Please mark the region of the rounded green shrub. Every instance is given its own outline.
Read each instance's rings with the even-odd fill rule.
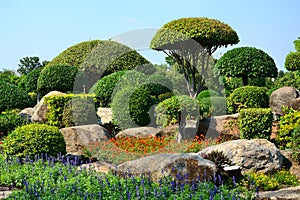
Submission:
[[[197,98],[198,101],[201,101],[202,99],[212,97],[219,96],[221,95],[217,92],[213,90],[205,90],[203,91],[202,91],[198,94],[196,98]]]
[[[15,113],[13,112],[6,112],[8,113],[4,113],[0,114],[0,139],[8,135],[9,134],[18,127],[26,124],[26,120],[21,117]]]
[[[296,71],[300,70],[300,52],[290,52],[286,57],[285,61],[284,65],[285,63],[285,68],[290,71]]]
[[[24,91],[18,88],[17,86],[4,81],[0,80],[0,113],[4,111],[9,109],[13,109],[17,108],[19,109],[23,109],[27,107],[31,107],[35,105],[35,103],[28,94]]]
[[[189,97],[190,96],[183,95],[179,96],[172,96],[172,97],[161,102],[157,105],[156,110],[157,115],[156,122],[159,125],[165,127],[171,124],[174,124],[179,122],[180,114],[181,116],[182,112],[187,112],[183,115],[185,115],[190,118],[195,118],[199,117],[199,108],[198,101]]]
[[[6,156],[10,156],[14,155],[19,157],[34,156],[38,154],[47,153],[48,155],[57,156],[58,153],[65,154],[66,152],[66,144],[63,136],[59,129],[55,127],[43,124],[29,124],[16,129],[4,139],[2,147],[3,151]]]
[[[235,113],[239,111],[240,109],[245,108],[268,108],[269,104],[269,97],[267,93],[267,88],[263,87],[251,86],[243,86],[245,87],[241,87],[234,90],[227,99],[227,105],[229,114],[230,113]]]
[[[201,115],[204,117],[217,116],[226,114],[226,108],[227,110],[226,103],[226,97],[216,96],[211,96],[213,97],[208,97],[204,98],[199,101]]]
[[[35,92],[36,94],[37,90],[37,85],[38,79],[42,70],[42,68],[37,68],[31,71],[25,76],[24,85],[26,92]]]
[[[157,99],[151,96],[145,88],[141,87],[137,89],[133,87],[128,87],[116,93],[114,97],[111,105],[112,109],[114,123],[118,125],[121,129],[125,129],[140,126],[144,126],[148,125],[151,121],[150,113],[150,109],[153,105],[157,103]]]
[[[172,91],[173,89],[172,85],[172,81],[167,77],[163,75],[157,74],[156,74],[149,76],[149,77],[146,84],[143,85],[148,92],[156,97],[158,97],[158,96]]]
[[[62,121],[64,126],[67,127],[85,125],[92,124],[96,124],[98,123],[97,119],[96,114],[95,104],[92,98],[88,98],[88,97],[84,98],[78,97],[74,97],[67,103],[64,109],[63,114]]]
[[[59,64],[60,65],[47,65],[42,71],[38,79],[37,88],[38,92],[42,95],[44,95],[51,91],[69,92],[74,90],[73,89],[74,83],[76,75],[78,70],[76,67],[67,65],[63,65]]]
[[[112,98],[113,91],[116,85],[120,79],[126,72],[127,71],[120,71],[106,76],[102,78],[98,81],[95,84],[92,88],[90,92],[91,93],[95,93],[97,102],[99,104],[98,106],[104,107],[108,107],[111,101],[111,96]]]
[[[299,164],[300,164],[300,126],[298,125],[294,130],[292,133],[292,156],[295,161]]]
[[[238,126],[239,124],[240,135],[241,139],[256,139],[254,138],[270,139],[271,132],[272,130],[273,114],[271,109],[269,108],[250,108],[248,109],[242,109],[239,111]]]

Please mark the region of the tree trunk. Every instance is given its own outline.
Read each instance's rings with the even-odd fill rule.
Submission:
[[[248,77],[246,76],[244,76],[242,77],[243,85],[244,86],[248,85]]]

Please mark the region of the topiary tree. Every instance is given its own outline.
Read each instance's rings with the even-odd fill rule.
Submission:
[[[285,63],[285,68],[290,71],[295,71],[300,70],[300,37],[297,38],[299,39],[294,41],[294,47],[295,45],[296,52],[291,52],[286,56]]]
[[[268,54],[261,50],[253,47],[239,47],[228,51],[217,61],[216,66],[219,70],[221,74],[226,77],[241,77],[243,82],[244,86],[248,85],[248,78],[269,77],[276,77],[278,72],[277,73],[277,68],[275,63],[273,59]]]
[[[26,92],[33,92],[37,93],[37,85],[38,79],[42,70],[42,68],[38,68],[36,69],[35,69],[31,71],[25,76],[24,81],[24,85]]]
[[[66,144],[63,135],[57,127],[47,125],[43,124],[29,124],[16,129],[9,135],[4,139],[2,146],[3,151],[6,156],[10,156],[14,155],[23,158],[27,156],[31,156],[32,157],[38,154],[47,153],[48,155],[57,156],[58,153],[65,154],[66,152]]]
[[[228,25],[215,19],[203,18],[196,18],[183,18],[171,21],[167,23],[160,29],[157,32],[152,39],[150,46],[151,49],[164,52],[178,64],[178,71],[185,75],[184,76],[190,97],[196,98],[197,94],[204,89],[204,80],[207,76],[207,71],[212,53],[216,51],[219,47],[237,44],[239,40],[237,33]]]
[[[24,91],[20,89],[15,85],[8,83],[4,81],[0,80],[0,113],[4,111],[9,109],[13,109],[17,108],[19,109],[23,109],[27,107],[31,107],[35,105],[35,103],[28,94]]]
[[[42,95],[44,95],[51,91],[58,90],[56,91],[65,92],[73,91],[73,88],[75,79],[78,69],[77,67],[73,66],[59,64],[57,65],[49,65],[44,68],[41,73],[38,79],[37,86],[37,91]]]
[[[231,113],[235,113],[239,111],[240,109],[245,108],[268,108],[269,104],[269,97],[267,93],[268,89],[264,87],[248,86],[244,86],[234,90],[227,99],[227,104],[228,112]]]

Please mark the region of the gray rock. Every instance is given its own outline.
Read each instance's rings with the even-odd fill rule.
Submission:
[[[272,110],[278,115],[283,115],[282,108],[282,106],[293,107],[291,106],[298,107],[300,106],[296,104],[299,103],[299,100],[295,100],[300,98],[300,93],[296,88],[288,86],[277,89],[271,93],[269,105]],[[291,104],[293,101],[293,105]]]
[[[158,128],[150,127],[138,127],[136,128],[125,129],[125,130],[119,132],[116,136],[116,138],[127,137],[125,136],[138,137],[148,137],[153,136],[151,137],[157,136],[161,136],[162,133],[161,132],[162,130]]]
[[[26,108],[24,109],[17,114],[22,117],[22,118],[26,120],[30,123],[31,121],[32,115],[33,117],[34,109],[32,108]]]
[[[260,192],[259,195],[259,199],[262,200],[300,200],[300,186],[296,186],[298,187],[293,187],[281,189],[276,191],[272,191]]]
[[[101,127],[102,126],[95,124],[91,124],[93,125],[86,125],[70,127],[60,129],[63,134],[66,144],[66,149],[68,154],[77,155],[84,155],[83,149],[86,147],[91,143],[96,142],[106,141],[108,140],[107,135],[108,134],[105,128]]]
[[[150,176],[153,181],[158,181],[165,176],[170,176],[174,179],[176,179],[176,175],[180,175],[182,177],[187,174],[186,181],[198,180],[199,177],[201,181],[208,178],[212,178],[216,174],[217,170],[216,165],[212,162],[203,158],[199,154],[193,153],[189,153],[183,154],[177,153],[179,154],[159,154],[151,156],[145,157],[135,160],[126,162],[121,164],[117,166],[115,170],[117,174],[121,175],[125,173],[129,173],[135,176],[145,175],[145,177],[148,177],[150,172]]]
[[[250,171],[254,171],[266,173],[275,170],[280,169],[283,165],[283,157],[280,151],[274,144],[269,141],[265,139],[252,139],[254,140],[239,139],[208,147],[200,151],[198,155],[207,154],[216,150],[221,151],[230,159],[233,165],[237,165],[242,167],[242,174]]]
[[[64,95],[66,94],[61,92],[55,91],[51,91],[53,92],[50,92],[42,98],[40,102],[33,108],[33,114],[31,118],[32,123],[33,122],[37,122],[41,123],[46,122],[46,115],[48,111],[48,107],[46,103],[45,102],[44,98],[49,96],[58,95]]]

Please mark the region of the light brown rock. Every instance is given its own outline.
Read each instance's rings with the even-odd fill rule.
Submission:
[[[260,192],[259,195],[259,199],[262,200],[300,200],[300,186],[295,187],[285,188],[279,190],[273,191]]]
[[[141,138],[150,137],[161,136],[162,133],[161,132],[162,130],[158,128],[150,127],[136,127],[138,128],[134,128],[126,129],[124,130],[119,132],[116,136],[116,138],[127,137],[125,136],[138,137],[143,137]]]
[[[233,165],[237,165],[242,167],[242,174],[250,171],[265,172],[264,173],[270,172],[274,170],[280,169],[283,165],[283,157],[280,151],[274,144],[269,141],[265,139],[252,139],[254,140],[238,139],[240,140],[235,140],[208,147],[200,151],[199,155],[203,154],[207,154],[211,152],[216,150],[221,151],[232,161]]]
[[[189,153],[183,154],[177,153],[179,154],[159,154],[151,156],[145,157],[135,160],[126,162],[121,164],[116,167],[116,172],[120,175],[124,174],[129,173],[135,176],[145,175],[145,177],[148,177],[150,172],[150,176],[153,181],[158,181],[165,176],[170,176],[174,179],[176,179],[176,175],[180,174],[181,177],[187,174],[187,176],[185,180],[190,181],[194,180],[198,180],[198,176],[202,180],[213,177],[217,171],[216,165],[214,163],[199,156],[199,154],[193,153]]]
[[[109,173],[110,170],[114,168],[112,165],[103,161],[98,161],[93,163],[80,165],[77,169],[80,170],[95,170],[97,172],[101,173],[105,173],[105,174]]]
[[[99,107],[97,110],[97,115],[100,117],[101,121],[101,125],[108,124],[112,122],[112,109],[110,108]]]
[[[48,107],[46,103],[45,102],[44,98],[49,96],[58,95],[65,95],[65,93],[60,92],[56,91],[52,91],[45,95],[41,100],[33,109],[33,114],[31,118],[32,123],[33,122],[37,122],[41,123],[46,122],[46,115],[48,111]]]
[[[77,155],[84,155],[84,149],[89,143],[96,142],[106,141],[108,140],[107,136],[107,132],[104,128],[99,125],[95,124],[91,124],[93,125],[86,125],[70,127],[60,129],[63,134],[66,144],[66,149],[68,154]]]

